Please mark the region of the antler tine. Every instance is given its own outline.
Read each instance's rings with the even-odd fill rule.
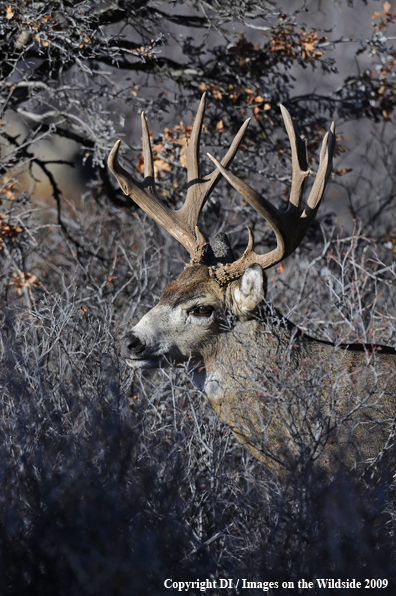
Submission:
[[[199,159],[199,147],[205,108],[206,93],[203,93],[194,123],[189,142],[186,148],[187,178],[189,184],[185,203],[179,211],[186,219],[190,228],[195,229],[198,221],[199,215],[208,197],[219,180],[222,173],[216,168],[208,175],[203,180],[200,176]],[[225,167],[231,163],[236,153],[250,120],[249,117],[243,124],[236,135],[221,163]]]
[[[190,138],[186,148],[187,176],[187,182],[198,181],[200,177],[199,158],[199,148],[200,140],[205,109],[206,93],[203,92],[194,122]]]
[[[281,103],[280,107],[286,130],[288,135],[291,148],[292,158],[292,184],[290,194],[289,203],[298,208],[300,207],[302,192],[305,180],[310,174],[308,163],[307,146],[305,141],[303,141],[295,129],[294,125],[289,112]]]
[[[119,139],[115,144],[108,158],[108,166],[110,170],[116,178],[123,192],[139,205],[142,209],[147,214],[166,230],[179,242],[185,247],[192,257],[196,254],[196,249],[197,241],[193,230],[190,230],[177,211],[173,211],[161,202],[155,193],[154,180],[153,172],[152,159],[145,167],[145,172],[147,175],[142,183],[137,182],[120,164],[118,160],[118,155],[121,141]],[[148,188],[148,193],[144,188],[145,184]],[[142,117],[142,122],[146,120]]]
[[[142,185],[152,196],[156,196],[155,179],[155,175],[153,162],[153,158],[148,127],[144,112],[143,110],[141,114],[142,136],[143,155],[144,167],[144,180]]]
[[[332,161],[335,144],[335,123],[332,122],[329,132],[324,136],[320,153],[319,165],[316,177],[307,201],[307,206],[312,212],[308,214],[304,211],[303,216],[304,218],[307,214],[310,219],[314,217],[319,206],[321,200],[323,196],[325,187],[332,171]]]
[[[281,108],[283,117],[290,141],[292,153],[292,184],[288,209],[282,213],[276,207],[241,180],[229,172],[211,156],[209,156],[226,179],[264,218],[275,233],[277,241],[277,248],[261,256],[255,253],[253,247],[253,236],[249,228],[249,243],[247,249],[240,259],[232,263],[213,268],[212,272],[220,283],[225,283],[232,279],[237,279],[252,263],[257,263],[264,269],[271,267],[292,253],[300,243],[305,234],[310,223],[317,211],[332,169],[332,159],[335,142],[335,130],[333,122],[329,133],[325,135],[322,144],[318,171],[307,202],[308,213],[305,209],[300,216],[300,206],[304,182],[309,173],[306,146],[296,131],[289,113],[282,105]]]

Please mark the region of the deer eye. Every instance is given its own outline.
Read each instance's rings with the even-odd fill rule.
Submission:
[[[206,305],[200,305],[188,311],[188,314],[191,315],[204,318],[204,317],[209,318],[212,313],[214,309],[212,306]]]

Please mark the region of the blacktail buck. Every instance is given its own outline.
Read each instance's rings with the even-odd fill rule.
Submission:
[[[358,344],[336,345],[309,337],[288,321],[266,300],[265,271],[292,253],[300,243],[317,211],[331,172],[335,138],[333,125],[323,139],[318,170],[305,209],[301,203],[303,187],[309,172],[306,145],[296,132],[288,110],[280,106],[291,146],[292,164],[292,181],[288,208],[280,211],[227,169],[237,150],[249,122],[243,124],[221,163],[209,155],[216,167],[211,174],[201,177],[199,163],[199,144],[204,114],[205,99],[203,95],[186,151],[188,189],[185,204],[178,210],[170,210],[156,195],[153,161],[146,119],[142,113],[144,180],[138,183],[118,162],[119,140],[108,158],[108,165],[123,191],[189,252],[191,260],[180,275],[166,287],[159,301],[121,341],[121,354],[133,369],[167,366],[173,363],[189,363],[197,386],[203,390],[212,407],[242,443],[258,458],[274,469],[313,462],[330,471],[335,470],[340,462],[349,467],[363,465],[375,470],[379,463],[388,461],[394,442],[396,351],[391,348]],[[241,258],[235,259],[225,233],[207,240],[196,225],[204,203],[222,175],[268,223],[276,235],[277,247],[262,256],[254,251],[253,235],[250,229],[248,246]]]

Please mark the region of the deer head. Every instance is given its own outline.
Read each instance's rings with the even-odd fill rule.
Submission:
[[[263,272],[291,254],[301,242],[319,207],[331,171],[334,145],[334,123],[323,139],[318,171],[305,208],[301,207],[304,182],[310,173],[305,142],[298,136],[286,107],[280,106],[291,146],[292,162],[292,184],[287,210],[281,211],[241,180],[226,169],[234,157],[250,119],[244,122],[221,163],[209,155],[216,168],[208,175],[201,177],[199,163],[199,144],[204,114],[205,98],[203,94],[186,151],[188,190],[184,205],[177,211],[169,209],[158,197],[155,187],[153,161],[146,119],[142,112],[142,126],[144,165],[144,180],[138,183],[118,162],[120,140],[116,143],[108,158],[108,165],[124,193],[134,200],[143,210],[183,245],[190,255],[190,262],[178,278],[166,287],[158,304],[142,318],[132,331],[121,339],[121,352],[130,366],[136,368],[159,366],[165,362],[183,362],[191,359],[208,361],[216,351],[217,339],[223,331],[224,312],[229,309],[239,321],[246,321],[252,316],[265,295],[265,277]],[[221,175],[262,215],[276,235],[277,247],[267,254],[260,255],[255,252],[253,234],[249,228],[248,247],[239,259],[235,259],[225,233],[207,240],[198,228],[198,219],[205,202]]]

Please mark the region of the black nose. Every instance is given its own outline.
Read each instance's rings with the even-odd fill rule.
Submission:
[[[132,332],[124,336],[120,339],[121,357],[128,358],[132,356],[137,356],[141,355],[144,350],[144,346],[141,342],[139,338]]]

